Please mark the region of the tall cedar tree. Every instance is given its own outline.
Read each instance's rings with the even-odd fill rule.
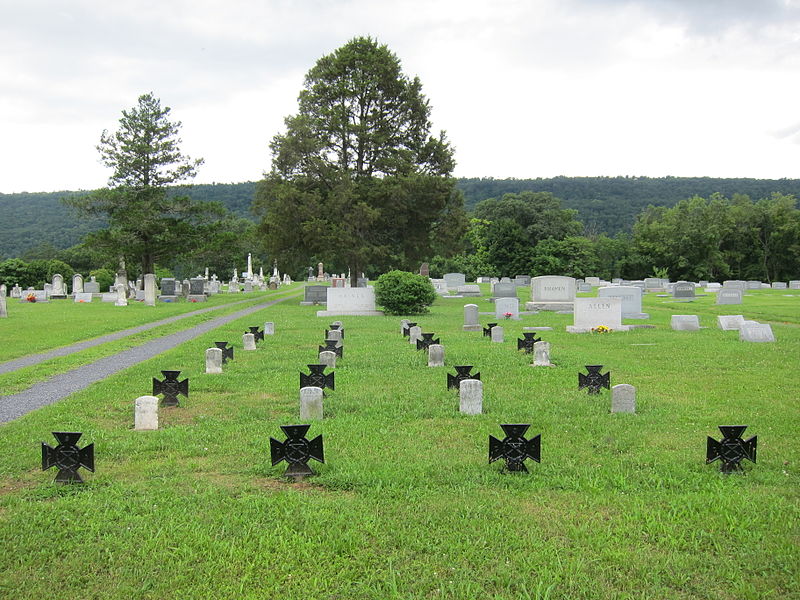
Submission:
[[[430,107],[418,80],[403,75],[398,57],[371,38],[358,37],[318,61],[308,73],[298,99],[298,114],[285,118],[286,133],[274,137],[270,145],[273,155],[272,169],[258,185],[253,209],[262,218],[260,229],[269,252],[294,271],[313,259],[349,267],[353,285],[362,270],[411,269],[433,254],[447,254],[459,244],[466,227],[462,195],[455,189],[453,151],[442,131],[437,137],[431,136]]]
[[[87,244],[140,262],[142,273],[154,273],[155,262],[170,260],[196,247],[208,234],[208,227],[222,211],[218,204],[193,202],[189,197],[169,192],[167,187],[192,179],[204,159],[192,159],[182,154],[178,134],[182,123],[169,121],[170,107],[161,107],[161,101],[150,92],[139,97],[137,105],[129,110],[123,110],[118,129],[114,134],[104,130],[97,148],[103,163],[113,170],[107,187],[82,197],[65,198],[64,202],[88,214],[101,215],[108,220],[108,228],[87,235]]]

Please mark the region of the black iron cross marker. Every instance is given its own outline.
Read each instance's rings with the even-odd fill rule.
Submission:
[[[470,374],[472,367],[471,365],[465,365],[461,366],[455,366],[456,371],[456,375],[447,374],[447,390],[455,388],[459,390],[461,381],[468,379],[474,379],[481,380],[480,373]]]
[[[415,322],[409,322],[404,325],[403,330],[403,336],[405,337],[409,337],[410,333],[410,328],[415,326],[418,324]]]
[[[322,434],[310,441],[304,438],[311,425],[280,426],[287,438],[283,443],[274,438],[270,438],[271,461],[273,466],[284,460],[289,464],[284,475],[298,479],[314,473],[307,464],[311,458],[324,463]]]
[[[748,426],[718,426],[724,438],[719,441],[707,436],[707,451],[706,464],[721,459],[721,472],[728,473],[743,469],[740,463],[744,459],[756,462],[757,435],[747,440],[740,438]]]
[[[164,376],[164,380],[160,381],[155,378],[152,379],[153,383],[153,396],[163,394],[162,406],[179,406],[178,395],[180,394],[188,398],[189,392],[189,379],[187,378],[179,382],[177,378],[181,371],[161,371]]]
[[[487,327],[483,328],[483,336],[486,337],[491,337],[491,329],[499,324],[497,323],[489,323],[488,322]]]
[[[585,367],[589,373],[585,375],[580,373],[578,375],[579,390],[588,388],[588,394],[599,394],[602,387],[610,390],[610,371],[603,374],[599,373],[603,365],[586,365]]]
[[[489,435],[489,463],[493,462],[501,458],[505,460],[505,469],[510,472],[529,472],[523,462],[529,458],[540,463],[541,433],[528,440],[524,436],[530,424],[505,424],[500,426],[506,435],[505,439],[501,440]]]
[[[254,336],[254,342],[258,342],[260,340],[264,341],[264,330],[259,330],[259,326],[248,326],[249,331],[244,333],[252,333]]]
[[[222,363],[226,364],[229,359],[232,360],[234,359],[234,350],[233,345],[229,347],[227,341],[218,342],[214,342],[216,347],[222,350]]]
[[[46,470],[53,466],[59,469],[54,482],[63,483],[82,483],[83,481],[77,470],[82,467],[94,473],[93,443],[81,449],[77,448],[77,443],[82,434],[78,432],[52,432],[59,443],[54,449],[42,441],[42,470]]]
[[[338,345],[340,341],[336,340],[329,340],[325,339],[325,346],[319,346],[319,352],[328,351],[335,352],[336,356],[343,359],[343,345]]]
[[[334,372],[325,375],[324,371],[327,365],[321,364],[312,364],[307,365],[311,373],[307,375],[301,372],[300,375],[300,388],[307,387],[318,387],[323,389],[328,388],[334,391],[335,387]]]
[[[524,339],[517,339],[517,350],[524,349],[525,353],[532,353],[534,350],[534,344],[538,342],[542,341],[541,338],[536,338],[536,332],[524,332],[523,335]]]
[[[440,344],[440,338],[433,339],[434,333],[421,333],[422,339],[417,339],[416,344],[417,350],[428,349],[431,345],[436,344]]]

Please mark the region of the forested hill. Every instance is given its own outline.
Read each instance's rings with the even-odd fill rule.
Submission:
[[[547,191],[562,199],[562,207],[577,209],[580,218],[591,232],[605,232],[611,235],[631,228],[637,214],[649,204],[671,206],[681,200],[696,195],[707,197],[716,192],[729,197],[736,193],[745,194],[754,199],[769,197],[774,191],[800,197],[800,179],[768,180],[670,177],[660,178],[636,177],[558,177],[546,179],[461,178],[457,185],[464,192],[466,208],[470,211],[480,200],[520,191]],[[83,235],[104,225],[102,220],[80,217],[71,213],[58,199],[84,192],[65,192],[0,194],[0,258],[20,256],[30,249],[46,243],[58,248],[66,248],[78,243]],[[255,188],[254,181],[234,184],[196,184],[187,191],[196,200],[221,202],[239,216],[253,218],[249,211]]]
[[[649,205],[662,205],[671,207],[679,201],[696,195],[706,198],[715,193],[730,197],[735,194],[744,194],[755,200],[768,197],[774,192],[800,197],[800,179],[765,180],[742,178],[729,179],[701,177],[556,177],[547,179],[517,179],[463,178],[459,180],[459,187],[464,193],[466,206],[469,211],[481,200],[522,191],[550,192],[562,200],[562,207],[578,210],[579,218],[591,232],[613,234],[631,229],[637,214]]]

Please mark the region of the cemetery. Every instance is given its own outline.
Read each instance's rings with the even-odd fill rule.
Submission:
[[[797,590],[800,465],[797,366],[800,353],[800,290],[743,289],[741,303],[731,308],[700,289],[690,304],[654,284],[625,312],[630,286],[621,295],[594,290],[565,296],[557,284],[533,280],[533,302],[571,304],[574,310],[497,311],[496,300],[532,301],[532,288],[519,286],[516,298],[493,296],[492,282],[480,283],[481,297],[437,298],[428,313],[396,318],[359,299],[349,308],[339,295],[321,311],[298,283],[271,290],[212,295],[200,306],[189,301],[84,305],[66,300],[8,305],[6,342],[0,351],[0,377],[4,396],[143,342],[273,298],[280,302],[221,325],[44,407],[0,425],[0,542],[2,546],[0,591],[10,596],[51,598],[54,590],[76,597],[492,598],[759,597],[792,597]],[[174,316],[182,319],[25,367],[3,372],[3,363]],[[468,285],[450,273],[453,285]]]

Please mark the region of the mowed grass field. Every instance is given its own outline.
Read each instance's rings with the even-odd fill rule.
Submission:
[[[308,436],[324,435],[325,464],[310,463],[319,475],[297,484],[282,478],[286,463],[271,467],[268,438],[284,439],[279,425],[298,424],[299,372],[315,361],[325,328],[338,317],[320,318],[294,298],[187,343],[0,428],[0,596],[12,598],[280,598],[284,599],[529,598],[696,598],[731,599],[800,598],[800,291],[747,291],[742,306],[716,306],[712,295],[686,304],[647,294],[644,306],[656,328],[599,335],[567,335],[572,316],[544,313],[504,322],[506,343],[495,345],[478,333],[461,331],[464,304],[474,302],[486,313],[494,307],[485,299],[439,299],[428,314],[411,319],[439,337],[446,350],[446,368],[435,368],[399,334],[400,317],[339,317],[346,329],[344,355],[336,367],[336,391],[327,392],[324,421],[313,422]],[[84,472],[85,486],[56,486],[54,470],[41,472],[41,440],[55,446],[51,431],[83,431],[80,445],[95,443],[96,473]],[[527,462],[530,474],[507,474],[499,463],[488,464],[488,435],[502,438],[501,423],[530,423],[529,435],[542,435],[542,463]],[[133,401],[151,392],[151,378],[168,368],[190,378],[190,398],[160,412],[160,431],[133,431]],[[758,435],[758,463],[745,463],[745,474],[721,475],[717,464],[705,465],[706,435],[720,439],[718,425],[749,425],[744,437]],[[610,414],[610,393],[592,396],[577,390],[577,374],[586,364],[603,364],[613,382],[637,386],[638,415]],[[445,390],[446,374],[457,364],[473,364],[484,380],[484,415],[460,416],[457,393]],[[771,324],[778,343],[750,344],[716,328],[718,314],[738,314]],[[552,368],[532,368],[531,357],[515,350],[523,326],[554,326],[540,335],[551,344]],[[230,340],[237,354],[220,375],[204,374],[204,350],[217,341]],[[241,335],[248,326],[274,320],[277,331],[253,352],[242,352]],[[700,314],[701,332],[674,332],[668,328],[671,314]],[[2,331],[24,317],[48,328],[42,313],[28,310],[0,323]],[[52,309],[67,315],[97,308],[64,303]]]

